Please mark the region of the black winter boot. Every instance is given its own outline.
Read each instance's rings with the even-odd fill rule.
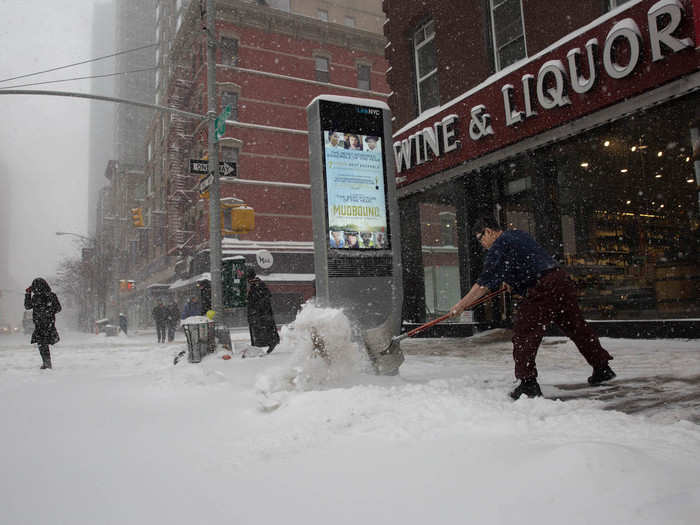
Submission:
[[[42,357],[42,365],[39,369],[50,369],[52,368],[51,363],[50,351],[47,345],[46,347],[41,347],[39,348],[41,357]]]
[[[525,394],[529,398],[539,397],[543,396],[541,390],[536,378],[529,378],[527,379],[523,379],[518,387],[517,387],[510,393],[510,397],[515,400],[519,399],[521,395]]]
[[[588,378],[588,382],[591,386],[595,386],[612,379],[616,377],[615,373],[607,364],[603,367],[593,369],[593,375]]]

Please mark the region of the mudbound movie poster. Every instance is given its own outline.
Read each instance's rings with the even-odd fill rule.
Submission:
[[[386,197],[381,137],[328,130],[324,132],[324,143],[328,216],[328,240],[330,249],[388,249]]]

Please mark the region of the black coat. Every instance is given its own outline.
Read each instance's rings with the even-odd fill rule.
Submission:
[[[34,330],[32,334],[31,343],[54,345],[60,340],[60,338],[55,326],[55,316],[62,308],[56,294],[52,292],[48,284],[44,279],[38,278],[33,281],[31,292],[26,293],[24,304],[26,310],[32,310],[32,316],[34,324]]]
[[[152,316],[157,326],[158,325],[164,325],[168,316],[168,309],[163,305],[158,304],[154,307],[152,312]]]
[[[271,295],[269,290],[265,284],[257,277],[248,281],[247,304],[247,314],[251,338],[251,344],[254,346],[267,346],[279,341],[271,304]]]
[[[177,325],[177,322],[180,318],[180,314],[179,309],[176,303],[172,303],[166,307],[167,311],[168,321],[170,325],[175,326]]]

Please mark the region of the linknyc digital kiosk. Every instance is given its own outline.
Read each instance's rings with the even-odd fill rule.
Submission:
[[[376,372],[380,374],[396,374],[404,358],[399,347],[390,353],[380,352],[391,343],[391,336],[398,334],[401,325],[402,285],[398,207],[395,185],[395,169],[392,151],[391,114],[387,104],[376,100],[322,95],[313,100],[307,108],[309,133],[310,173],[315,257],[316,298],[318,306],[342,309],[353,324],[354,337],[363,339]]]

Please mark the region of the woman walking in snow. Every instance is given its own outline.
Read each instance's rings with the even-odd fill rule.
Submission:
[[[52,292],[48,283],[42,278],[35,278],[30,287],[26,289],[25,302],[25,309],[33,311],[32,316],[34,324],[34,330],[32,334],[31,343],[38,345],[43,364],[40,369],[52,369],[49,346],[57,343],[60,339],[55,326],[55,314],[61,311],[61,305],[55,293]]]
[[[273,314],[271,302],[271,294],[268,288],[262,280],[257,276],[254,268],[248,267],[246,271],[246,276],[248,285],[247,300],[247,314],[252,346],[260,347],[269,345],[266,353],[270,354],[280,341]]]

